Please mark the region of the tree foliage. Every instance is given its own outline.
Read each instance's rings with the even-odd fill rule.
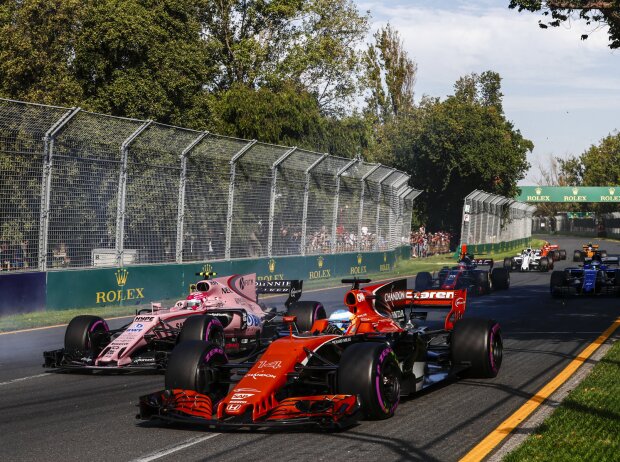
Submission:
[[[380,144],[381,157],[391,160],[394,164],[412,175],[412,184],[426,192],[420,203],[420,217],[430,229],[449,229],[458,233],[464,197],[476,188],[510,197],[516,194],[518,181],[523,178],[529,165],[526,159],[527,152],[533,150],[533,144],[522,136],[504,116],[501,110],[500,76],[491,72],[485,72],[482,76],[472,75],[459,79],[455,86],[455,94],[444,101],[433,98],[423,100],[411,117],[399,118],[386,129]]]
[[[620,48],[620,0],[603,1],[591,0],[510,0],[509,8],[516,9],[520,12],[524,10],[534,12],[542,12],[545,20],[539,20],[540,28],[557,27],[574,18],[584,19],[587,25],[609,26],[609,47],[613,49]],[[589,35],[585,34],[580,37],[584,41]]]
[[[392,117],[407,113],[413,108],[414,100],[414,94],[413,90],[417,71],[417,64],[408,56],[398,32],[389,25],[379,29],[374,35],[375,42],[369,45],[362,58],[365,68],[365,81],[368,88],[369,95],[366,99],[367,107],[367,113],[379,121],[385,121]]]

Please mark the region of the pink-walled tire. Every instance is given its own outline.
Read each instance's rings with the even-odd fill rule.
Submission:
[[[224,349],[225,343],[224,330],[220,321],[215,317],[207,315],[193,315],[186,319],[181,329],[178,339],[178,343],[194,340],[215,343]]]
[[[324,307],[320,302],[314,301],[299,301],[291,304],[287,311],[287,316],[296,316],[296,325],[299,332],[306,332],[311,330],[312,326],[316,320],[328,318]]]
[[[474,318],[463,318],[456,323],[451,334],[451,353],[453,366],[469,366],[462,375],[474,378],[493,378],[498,374],[503,358],[503,340],[499,324],[494,320]]]
[[[64,344],[66,350],[75,351],[91,351],[97,355],[109,341],[109,337],[105,334],[109,333],[109,328],[105,320],[97,316],[87,315],[80,315],[72,319],[66,328]]]
[[[395,355],[390,346],[384,343],[374,342],[363,342],[354,344],[345,349],[341,357],[337,374],[338,382],[338,393],[350,395],[357,395],[360,401],[362,411],[366,418],[377,420],[388,418],[392,416],[400,401],[400,392],[401,370]]]
[[[218,345],[197,340],[181,342],[176,346],[170,356],[165,376],[165,389],[174,389],[193,390],[211,396],[214,402],[225,396],[228,391],[229,385],[222,380],[222,375],[218,371],[217,366],[228,363],[228,359],[222,347]]]

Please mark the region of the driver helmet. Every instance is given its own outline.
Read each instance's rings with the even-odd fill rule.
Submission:
[[[332,325],[336,327],[344,333],[348,328],[351,322],[353,315],[350,311],[341,309],[336,311],[332,313],[328,319],[328,322]]]

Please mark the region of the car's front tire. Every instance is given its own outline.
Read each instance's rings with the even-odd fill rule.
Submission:
[[[229,361],[223,348],[215,344],[194,340],[180,343],[176,346],[170,356],[165,376],[165,389],[174,389],[192,390],[200,393],[209,395],[216,402],[227,394],[229,385],[224,382],[217,366],[225,364]]]
[[[92,351],[94,355],[97,355],[109,341],[109,337],[105,334],[109,333],[109,328],[105,320],[97,316],[87,315],[80,315],[71,320],[66,329],[64,343],[66,351],[79,351],[81,352]]]
[[[192,315],[186,319],[182,326],[179,334],[177,343],[196,340],[196,341],[209,342],[213,343],[223,348],[225,345],[224,329],[220,321],[215,317],[208,315]]]
[[[381,420],[392,416],[400,401],[400,392],[402,373],[396,357],[390,346],[386,343],[374,342],[360,342],[352,345],[345,349],[341,357],[337,373],[338,385],[338,393],[350,395],[357,395],[360,401],[362,411],[367,418],[375,420]]]
[[[314,301],[299,301],[291,304],[288,308],[287,315],[296,317],[296,325],[299,332],[305,332],[310,331],[315,321],[318,320],[327,318],[326,312],[324,307],[320,302]]]

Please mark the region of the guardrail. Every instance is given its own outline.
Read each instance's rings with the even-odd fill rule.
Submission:
[[[0,99],[0,259],[2,269],[25,271],[72,268],[113,267],[158,263],[181,263],[281,256],[392,250],[409,240],[413,201],[420,192],[408,186],[409,174],[384,166],[291,147],[272,145],[160,124],[156,122],[107,116],[74,108],[54,107]]]

